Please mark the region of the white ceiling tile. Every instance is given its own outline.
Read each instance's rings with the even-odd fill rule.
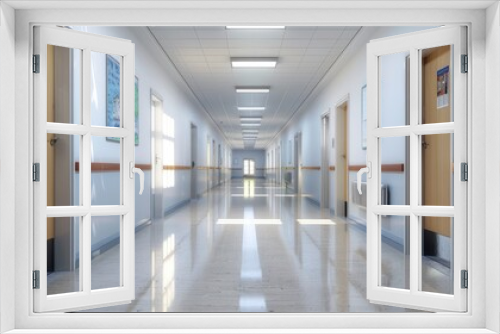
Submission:
[[[168,44],[176,48],[199,48],[200,46],[198,39],[173,39],[165,40],[167,39],[163,39],[159,41],[162,45],[167,44]]]
[[[206,62],[205,56],[201,55],[202,56],[183,56],[179,57],[183,63],[197,63]]]
[[[225,30],[215,30],[199,29],[197,28],[195,33],[197,37],[197,38],[204,39],[226,39],[226,34]]]
[[[205,58],[208,63],[224,63],[228,65],[230,65],[230,57],[229,57],[225,55],[221,56],[217,55],[206,55]]]
[[[285,39],[284,41],[283,39],[282,47],[285,48],[307,48],[309,44],[310,40],[308,39]]]
[[[316,30],[315,28],[295,29],[291,29],[287,28],[285,34],[285,38],[290,39],[309,39],[313,37],[314,33]]]
[[[308,63],[313,63],[319,65],[325,58],[324,54],[323,56],[304,56],[302,59],[302,60],[301,64]]]
[[[282,41],[281,39],[245,39],[247,40],[239,39],[230,39],[227,41],[230,49],[253,49],[251,50],[260,49],[264,49],[273,48],[278,49],[281,47]]]
[[[307,49],[305,53],[306,56],[326,56],[330,54],[332,54],[331,53],[330,49],[326,48],[321,49],[321,48],[318,49],[312,48],[308,49]]]
[[[202,48],[227,48],[227,40],[223,39],[199,39],[199,43],[200,43]]]
[[[318,48],[316,49],[319,49],[324,48],[329,49],[335,45],[337,41],[336,39],[314,39],[312,40],[311,40],[309,45],[307,46],[312,49]]]
[[[275,57],[279,56],[280,52],[280,48],[241,48],[235,49],[237,48],[232,48],[229,50],[231,58],[232,57],[250,57],[248,56],[257,57]]]
[[[300,56],[304,55],[307,50],[307,48],[281,48],[280,52],[280,56],[283,55],[283,56],[287,55],[292,56]]]
[[[182,48],[181,49],[177,49],[179,55],[186,56],[203,56],[204,54],[203,49],[199,48],[192,48],[188,49]]]
[[[261,30],[254,31],[236,30],[227,30],[223,27],[156,27],[151,29],[178,70],[205,108],[217,123],[223,122],[222,127],[235,147],[243,147],[239,116],[263,116],[263,124],[259,129],[259,139],[256,147],[263,147],[282,127],[310,93],[359,29],[350,27],[289,27],[281,31]],[[276,69],[232,69],[230,65],[230,57],[279,57]],[[270,94],[236,94],[235,86],[271,86]],[[236,106],[261,106],[266,105],[266,111],[238,111]]]
[[[226,34],[228,39],[239,39],[237,40],[246,39],[257,39],[261,40],[266,39],[281,39],[286,33],[282,30],[245,30],[241,29],[235,30],[227,29]]]
[[[225,48],[203,48],[203,54],[207,56],[229,56],[229,49]]]

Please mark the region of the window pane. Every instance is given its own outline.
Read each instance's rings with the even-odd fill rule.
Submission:
[[[407,117],[407,89],[408,67],[409,52],[402,52],[398,53],[385,55],[379,57],[379,79],[380,85],[379,89],[380,117],[380,127],[386,127],[409,125],[409,117]]]
[[[92,164],[91,183],[91,188],[92,196],[91,205],[121,205],[121,199],[120,191],[121,187],[121,143],[119,139],[100,137],[94,136],[91,140],[91,158]]]
[[[422,205],[443,206],[449,206],[453,205],[453,189],[454,185],[453,178],[454,174],[453,153],[453,134],[438,134],[436,135],[429,135],[421,136],[422,156]]]
[[[449,122],[453,121],[452,88],[452,49],[450,45],[421,50],[422,84],[423,85],[421,94],[422,98],[422,124]]]
[[[380,196],[379,203],[382,205],[409,205],[409,193],[410,189],[409,172],[409,137],[389,137],[380,139],[380,159],[381,163],[380,170],[381,175]]]
[[[122,106],[121,99],[122,81],[121,72],[122,57],[118,56],[105,54],[97,52],[91,52],[91,124],[97,126],[120,127],[121,123]]]
[[[453,260],[453,219],[449,217],[421,217],[422,223],[422,252],[421,256],[422,262],[422,275],[421,279],[422,285],[422,291],[433,292],[448,294],[453,294],[453,272],[452,268]]]
[[[380,282],[380,286],[404,289],[409,289],[410,259],[409,217],[405,216],[380,216],[381,228],[381,232],[380,239],[381,243]]]
[[[47,218],[47,294],[49,295],[81,291],[80,284],[80,273],[79,269],[80,255],[80,217],[59,217],[55,218]]]
[[[121,269],[120,260],[121,256],[120,252],[121,244],[121,227],[120,216],[93,216],[91,220],[92,227],[91,228],[92,233],[91,240],[92,244],[91,248],[92,252],[91,273],[91,289],[99,289],[117,287],[121,286],[120,277]]]
[[[47,164],[46,168],[47,178],[47,206],[67,206],[80,205],[79,193],[80,181],[80,148],[81,136],[75,135],[47,134]]]
[[[62,47],[58,46],[48,45],[47,48],[47,122],[51,122],[73,124],[81,124],[81,103],[82,89],[81,85],[82,59],[82,50]]]

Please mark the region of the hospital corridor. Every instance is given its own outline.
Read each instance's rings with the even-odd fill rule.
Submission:
[[[459,55],[461,29],[443,27],[281,26],[191,26],[175,27],[71,26],[34,30],[40,38],[40,84],[47,88],[35,92],[46,110],[35,129],[35,156],[40,158],[35,204],[46,217],[46,226],[37,227],[37,261],[43,264],[39,310],[76,312],[209,313],[373,313],[432,312],[463,307],[455,297],[466,277],[459,264],[466,256],[454,246],[464,235],[462,203],[465,197],[464,166],[460,162],[465,146]],[[95,49],[73,47],[70,33],[95,44]],[[405,48],[413,39],[428,42],[429,47]]]

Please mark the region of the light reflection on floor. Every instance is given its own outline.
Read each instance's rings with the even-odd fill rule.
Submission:
[[[254,179],[244,181],[240,179],[224,184],[166,217],[155,221],[136,235],[136,299],[130,304],[91,310],[95,312],[338,312],[407,312],[412,310],[372,304],[366,300],[366,236],[363,230],[344,220],[331,217],[329,210],[323,210],[303,196],[296,196],[290,191],[264,180]],[[398,262],[400,251],[389,245],[383,245],[384,257],[390,260],[384,268],[384,276],[394,281],[405,279],[397,276],[402,264]],[[434,274],[442,276],[438,280],[445,276],[435,269]],[[267,221],[281,222],[277,224],[261,223]],[[233,197],[240,193],[244,197]],[[264,194],[268,197],[255,196]]]

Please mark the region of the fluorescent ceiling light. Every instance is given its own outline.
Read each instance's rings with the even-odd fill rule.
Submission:
[[[285,29],[285,26],[226,26],[226,29]]]
[[[240,111],[261,111],[267,109],[264,107],[238,107],[237,109]]]
[[[256,58],[231,58],[231,63],[233,68],[275,68],[277,63],[277,58],[260,58],[254,57]]]
[[[251,126],[253,127],[262,125],[259,123],[241,123],[241,126]]]
[[[262,119],[262,117],[240,117],[240,121],[244,122],[245,121],[251,121],[260,122]]]
[[[236,87],[236,92],[239,93],[269,93],[270,89],[268,88],[248,88]]]
[[[259,131],[257,130],[246,129],[242,130],[243,134],[258,133]]]

